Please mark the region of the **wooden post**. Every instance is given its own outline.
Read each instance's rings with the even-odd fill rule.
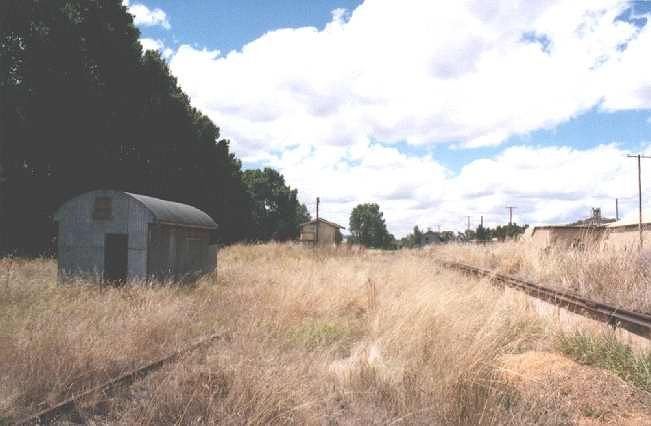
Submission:
[[[509,225],[512,225],[512,213],[514,208],[517,208],[514,206],[507,206],[506,209],[508,209],[509,213]]]
[[[640,242],[639,240],[640,251],[643,247],[643,242],[642,219],[642,209],[641,186],[641,155],[637,154],[638,172],[638,181],[639,203],[639,236]]]
[[[319,246],[318,245],[319,239],[319,209],[320,199],[318,196],[316,199],[316,215],[315,234],[315,247]]]
[[[8,226],[7,225],[7,217],[5,217],[7,211],[6,204],[7,200],[6,195],[7,188],[6,184],[7,178],[6,178],[4,165],[8,164],[5,157],[4,147],[5,143],[5,137],[4,126],[0,125],[0,256],[2,256],[8,251],[6,234]],[[0,114],[3,112],[0,109]]]
[[[637,158],[638,176],[638,191],[639,213],[639,249],[642,250],[643,246],[642,208],[641,187],[641,158],[651,158],[648,156],[644,156],[640,154],[635,155],[626,155],[630,158]]]

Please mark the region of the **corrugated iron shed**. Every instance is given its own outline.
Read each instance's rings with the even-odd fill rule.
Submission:
[[[218,227],[209,215],[195,207],[181,203],[163,200],[148,196],[113,190],[98,190],[81,194],[63,204],[53,216],[58,224],[57,255],[61,281],[73,276],[97,279],[103,282],[125,283],[129,280],[166,279],[182,279],[212,270],[216,263],[216,250],[210,243],[210,232]]]

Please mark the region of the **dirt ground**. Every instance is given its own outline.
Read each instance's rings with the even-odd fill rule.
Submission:
[[[566,415],[568,423],[583,425],[603,424],[614,425],[651,425],[651,395],[628,384],[610,372],[605,370],[581,365],[557,353],[531,351],[520,354],[505,355],[500,358],[502,378],[517,389],[522,397],[537,400],[535,405],[539,410],[561,411]]]

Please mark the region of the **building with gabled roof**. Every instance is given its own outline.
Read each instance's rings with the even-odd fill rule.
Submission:
[[[321,218],[317,220],[313,220],[300,225],[300,229],[299,242],[321,246],[332,246],[340,244],[343,238],[341,232],[345,227]]]

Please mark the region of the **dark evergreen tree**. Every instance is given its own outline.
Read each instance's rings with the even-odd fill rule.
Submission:
[[[372,248],[392,248],[395,243],[395,239],[387,230],[383,214],[380,210],[378,204],[371,203],[360,204],[355,207],[351,213],[349,227],[352,234],[352,242]]]
[[[56,231],[51,215],[65,200],[85,191],[103,188],[132,191],[192,204],[208,212],[221,225],[218,234],[223,243],[249,238],[254,216],[250,213],[253,204],[244,181],[240,162],[230,151],[228,140],[220,140],[219,128],[192,106],[158,53],[150,51],[143,54],[137,29],[121,0],[4,0],[0,5],[0,250],[36,255],[52,249]]]
[[[269,167],[262,170],[257,169],[244,171],[244,179],[252,201],[253,224],[249,238],[258,241],[278,240],[282,241],[297,238],[300,224],[310,220],[310,216],[306,206],[299,202],[297,196],[297,190],[293,189],[286,185],[284,178],[279,172]]]

